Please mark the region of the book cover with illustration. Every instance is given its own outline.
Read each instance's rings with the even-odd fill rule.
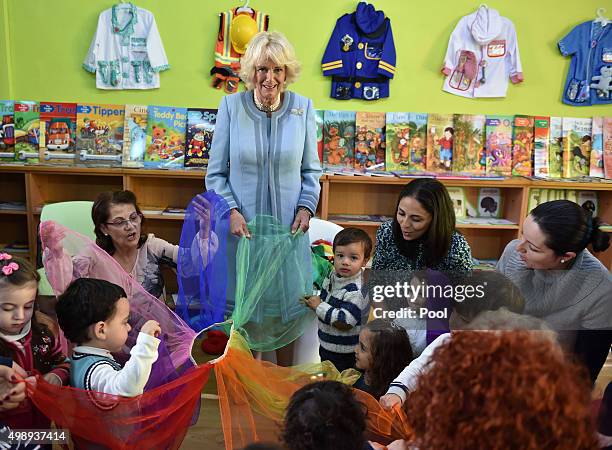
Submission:
[[[452,167],[453,172],[460,173],[480,175],[485,174],[486,164],[485,139],[485,115],[454,114],[453,156]]]
[[[564,117],[562,122],[563,136],[563,178],[569,178],[589,176],[591,145],[592,120],[589,118],[572,118]]]
[[[75,103],[40,102],[40,162],[61,165],[71,165],[75,163],[76,155],[76,113],[77,105]]]
[[[492,217],[497,218],[501,217],[502,201],[501,192],[499,188],[480,188],[478,198],[478,217]]]
[[[184,162],[184,167],[207,167],[209,159],[210,150],[217,116],[217,109],[211,109],[189,108],[187,111],[187,121],[186,150]]]
[[[147,137],[144,161],[144,166],[148,168],[182,168],[184,164],[184,156],[185,148],[184,143],[186,128],[187,112],[186,108],[150,105],[148,109]]]
[[[125,105],[123,142],[123,150],[122,165],[126,167],[143,167],[144,163],[144,156],[146,147],[146,143],[148,116],[148,105]]]
[[[423,172],[426,170],[427,150],[427,133],[428,113],[417,113],[411,112],[410,115],[410,172]]]
[[[612,117],[605,117],[603,120],[603,140],[604,162],[604,174],[606,179],[612,179]]]
[[[386,155],[385,166],[387,171],[408,172],[410,169],[410,113],[404,112],[390,112],[386,114]]]
[[[450,186],[446,188],[452,201],[453,207],[455,213],[455,217],[458,219],[466,217],[467,213],[467,209],[465,192],[462,187],[454,187]]]
[[[385,150],[386,146],[385,135],[385,113],[381,112],[357,112],[355,122],[356,133],[355,138],[355,150],[354,154],[355,162],[355,169],[360,170],[385,170]]]
[[[577,191],[577,203],[582,207],[587,210],[591,212],[593,217],[597,217],[599,213],[597,192],[593,191]]]
[[[124,127],[124,116],[125,110],[124,105],[83,103],[77,105],[76,144],[77,158],[75,163],[83,165],[110,166],[120,166],[122,162],[122,154]]]
[[[487,162],[486,173],[506,176],[511,176],[512,172],[512,132],[513,116],[494,115],[486,117],[486,142]]]
[[[11,100],[0,100],[0,116],[1,120],[0,131],[0,162],[11,162],[15,160],[15,138],[14,115],[14,102]]]
[[[453,114],[441,114],[433,113],[428,115],[427,134],[427,146],[426,169],[431,172],[446,172],[451,170],[453,154],[453,141],[454,135],[453,118]]]
[[[342,170],[346,169],[353,170],[355,161],[354,154],[355,124],[356,113],[351,111],[334,111],[326,110],[324,113],[324,129],[323,133],[324,139],[323,164],[325,169],[332,170]]]
[[[599,178],[604,178],[603,155],[603,117],[592,117],[592,144],[590,161],[589,176]]]
[[[512,175],[519,176],[531,176],[533,171],[533,163],[534,131],[534,120],[533,116],[517,115],[514,118],[512,154]]]
[[[40,106],[38,101],[16,101],[14,110],[15,130],[15,160],[28,163],[38,163],[40,151]]]
[[[317,150],[320,162],[323,164],[324,136],[323,138],[324,132],[324,110],[315,110],[315,121],[317,133]]]
[[[549,171],[549,158],[550,122],[550,118],[545,116],[534,116],[534,176],[539,177],[548,178],[550,174]]]
[[[563,169],[563,134],[562,117],[550,117],[549,149],[549,178],[561,178]]]

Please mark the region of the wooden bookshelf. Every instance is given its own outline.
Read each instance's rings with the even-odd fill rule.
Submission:
[[[147,231],[171,242],[179,242],[183,216],[160,214],[165,207],[185,208],[193,196],[204,191],[204,170],[173,171],[126,168],[98,168],[0,165],[0,201],[22,202],[26,204],[26,211],[0,210],[1,248],[13,242],[23,242],[29,244],[26,256],[35,262],[37,255],[37,234],[41,208],[48,203],[76,200],[94,200],[101,191],[128,189],[134,191],[142,208],[160,212],[154,214],[145,213]],[[475,206],[479,187],[496,187],[501,189],[502,200],[502,217],[514,223],[499,225],[458,223],[457,227],[466,237],[477,259],[497,259],[508,242],[519,237],[522,223],[527,214],[530,188],[566,189],[598,191],[599,214],[607,223],[612,224],[612,184],[534,181],[521,178],[504,180],[482,180],[448,179],[439,180],[446,185],[463,187],[467,200]],[[394,214],[399,191],[412,179],[383,177],[324,175],[321,179],[321,198],[317,212],[317,217],[334,221],[333,215],[369,215],[390,216]],[[349,220],[337,220],[338,225],[361,227],[374,238],[381,221]],[[612,248],[598,256],[608,268],[612,268]],[[174,293],[176,285],[171,274],[168,278],[168,291]]]

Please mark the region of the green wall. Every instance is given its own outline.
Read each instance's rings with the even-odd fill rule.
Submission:
[[[330,81],[321,75],[320,61],[335,22],[340,15],[355,9],[357,2],[341,0],[254,0],[251,5],[270,14],[270,29],[283,31],[293,43],[303,66],[302,78],[291,88],[313,99],[317,108],[349,110],[543,114],[584,117],[611,114],[610,106],[588,107],[571,107],[563,105],[560,100],[569,60],[559,53],[555,43],[580,22],[594,18],[597,8],[606,2],[599,0],[534,0],[492,1],[488,4],[513,21],[516,27],[526,81],[522,85],[511,86],[505,99],[465,99],[441,91],[443,78],[439,71],[445,54],[449,36],[458,20],[478,8],[478,2],[463,0],[412,1],[402,0],[377,0],[374,4],[391,18],[398,57],[396,78],[391,82],[391,98],[375,102],[339,101],[329,98]],[[104,91],[96,89],[94,77],[81,68],[101,11],[113,5],[111,0],[0,0],[0,57],[9,63],[0,69],[0,96],[21,99],[113,103],[136,103],[187,106],[216,107],[223,93],[211,88],[208,72],[213,63],[213,51],[218,25],[218,12],[240,4],[237,0],[138,0],[135,4],[154,12],[172,69],[161,74],[161,89],[148,91]]]

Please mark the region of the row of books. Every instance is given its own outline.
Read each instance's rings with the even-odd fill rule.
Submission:
[[[534,188],[530,188],[529,193],[528,210],[530,211],[540,204],[555,200],[569,200],[577,203],[592,213],[594,217],[599,215],[599,204],[597,191],[582,191],[563,189],[550,189],[546,188],[540,189]]]
[[[323,167],[330,173],[388,176],[435,176],[439,174],[473,177],[533,176],[552,179],[581,177],[612,178],[612,117],[573,118],[515,115],[481,115],[398,112],[364,112],[316,110],[318,150]],[[71,164],[161,168],[207,167],[217,112],[213,109],[187,108],[148,105],[116,105],[64,103],[0,100],[1,127],[0,132],[0,162]]]
[[[0,133],[0,162],[11,162],[35,164],[39,163],[63,165],[114,166],[163,168],[206,167],[216,119],[216,110],[195,108],[179,108],[162,106],[85,104],[27,101],[0,101],[1,128]]]
[[[375,174],[391,172],[397,175],[404,173],[451,173],[464,175],[533,176],[544,178],[576,178],[583,177],[612,178],[612,117],[574,118],[516,115],[482,115],[397,112],[388,113],[376,112],[317,111],[319,154],[325,168],[330,172],[371,172]]]

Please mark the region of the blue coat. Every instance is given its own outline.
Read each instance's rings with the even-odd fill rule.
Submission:
[[[368,5],[364,2],[360,2],[355,12],[350,14],[346,14],[339,18],[333,31],[322,60],[322,67],[324,76],[332,76],[331,98],[346,99],[354,98],[372,100],[389,96],[389,79],[393,78],[395,73],[396,55],[390,22],[381,11],[376,11],[372,5]]]
[[[275,217],[284,225],[289,225],[293,222],[298,207],[303,206],[315,213],[319,199],[320,189],[319,179],[323,171],[318,156],[315,117],[312,101],[292,92],[286,92],[282,106],[269,118],[255,107],[252,90],[226,96],[222,100],[218,110],[217,118],[205,182],[207,190],[213,190],[225,198],[230,208],[238,208],[248,223],[257,214],[266,214]]]
[[[612,25],[603,26],[593,21],[588,21],[574,27],[571,32],[559,41],[558,45],[561,52],[564,56],[572,56],[571,64],[568,71],[563,98],[564,103],[575,106],[586,106],[600,104],[612,104],[612,90],[605,91],[592,86],[603,85],[608,89],[612,89],[611,78],[606,78],[606,70],[609,77],[612,70]],[[593,77],[604,77],[602,80]]]

